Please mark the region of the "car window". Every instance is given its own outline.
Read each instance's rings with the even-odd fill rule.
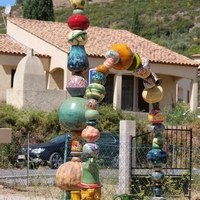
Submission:
[[[66,137],[70,135],[66,134],[63,134],[65,135],[58,136],[50,140],[49,143],[61,143],[66,141]]]
[[[115,143],[115,139],[111,134],[107,133],[102,133],[101,131],[100,136],[100,137],[97,141],[97,143],[106,143],[104,142],[109,143]]]

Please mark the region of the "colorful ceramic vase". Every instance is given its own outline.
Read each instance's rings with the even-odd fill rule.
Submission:
[[[87,101],[87,105],[89,109],[97,109],[98,105],[99,105],[97,100],[95,99],[88,99]]]
[[[84,46],[72,46],[72,47],[69,54],[67,67],[68,67],[69,70],[73,72],[83,72],[87,70],[88,70],[89,66],[89,63],[87,55],[85,51],[85,50]]]
[[[74,131],[82,131],[86,126],[85,121],[86,121],[85,117],[85,113],[88,109],[87,105],[87,100],[83,98],[77,97],[71,97],[64,101],[59,110],[58,116],[59,114],[59,120],[62,126],[64,126],[67,130]]]

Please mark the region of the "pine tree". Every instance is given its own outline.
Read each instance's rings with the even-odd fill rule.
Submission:
[[[130,31],[135,34],[138,34],[139,33],[141,28],[140,29],[140,24],[138,12],[134,9],[133,18],[132,22],[131,29]]]
[[[47,21],[55,21],[54,11],[53,4],[52,0],[25,0],[23,4],[23,18],[32,19]]]

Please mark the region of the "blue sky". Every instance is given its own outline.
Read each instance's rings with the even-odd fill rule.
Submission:
[[[11,6],[15,5],[16,0],[0,0],[0,6],[4,6],[5,8],[9,3]]]

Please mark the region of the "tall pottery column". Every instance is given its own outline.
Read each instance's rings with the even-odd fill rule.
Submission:
[[[64,101],[60,108],[59,113],[59,120],[61,124],[69,131],[72,139],[71,150],[72,160],[62,164],[58,169],[56,173],[57,186],[63,190],[68,191],[66,199],[81,200],[81,190],[78,185],[81,181],[83,168],[83,164],[81,159],[83,147],[83,139],[81,135],[83,129],[86,127],[85,120],[86,122],[85,113],[88,109],[87,104],[87,100],[83,97],[88,83],[82,73],[83,72],[89,70],[89,64],[86,52],[84,46],[87,41],[87,34],[85,31],[89,26],[89,21],[85,14],[84,8],[88,5],[86,0],[70,0],[71,5],[74,9],[73,14],[68,20],[68,25],[71,30],[68,36],[68,41],[72,46],[69,54],[67,66],[68,70],[72,71],[72,76],[67,84],[66,88],[69,93],[71,97]]]

